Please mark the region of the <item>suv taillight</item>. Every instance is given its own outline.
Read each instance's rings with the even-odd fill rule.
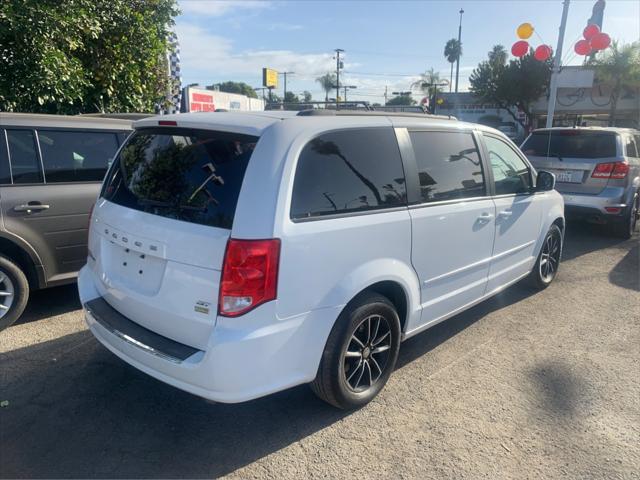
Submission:
[[[592,178],[604,178],[621,179],[625,178],[629,170],[629,164],[625,161],[623,162],[613,162],[603,163],[597,164],[592,174]]]
[[[229,239],[227,246],[223,266],[220,285],[218,313],[223,316],[233,317],[241,315],[261,304],[276,299],[277,295],[277,284],[280,249],[280,239],[256,240],[245,240]]]
[[[629,166],[627,162],[623,162],[615,162],[613,170],[611,176],[612,179],[621,179],[625,178],[629,171]]]

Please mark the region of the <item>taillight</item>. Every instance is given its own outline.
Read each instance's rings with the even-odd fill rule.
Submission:
[[[603,163],[597,164],[592,174],[592,178],[605,178],[620,179],[625,178],[629,170],[629,166],[627,162],[613,162]]]
[[[613,169],[613,163],[601,163],[597,164],[592,174],[592,178],[609,178]]]
[[[624,179],[629,171],[629,166],[627,162],[626,161],[624,162],[618,162],[614,164],[613,173],[612,171],[611,178],[614,179]]]
[[[280,246],[280,239],[258,240],[244,240],[230,239],[227,245],[222,272],[220,286],[218,311],[220,315],[232,317],[241,315],[261,304],[276,299]]]

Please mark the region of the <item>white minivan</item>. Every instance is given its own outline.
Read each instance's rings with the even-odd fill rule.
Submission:
[[[495,294],[526,276],[538,289],[548,286],[556,275],[562,251],[564,224],[562,197],[554,190],[554,174],[534,170],[516,146],[497,130],[444,117],[397,113],[314,110],[301,112],[201,113],[148,118],[138,121],[109,170],[91,217],[88,262],[79,275],[79,290],[88,325],[99,341],[124,361],[162,381],[202,397],[222,402],[241,402],[307,382],[322,399],[343,409],[366,404],[382,389],[394,368],[401,342]]]

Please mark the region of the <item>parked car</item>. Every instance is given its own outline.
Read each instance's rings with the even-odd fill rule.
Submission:
[[[527,276],[538,289],[548,286],[555,277],[561,254],[564,227],[562,198],[554,189],[554,175],[534,170],[516,146],[497,130],[440,117],[400,113],[325,111],[300,112],[204,113],[151,118],[139,121],[108,173],[91,220],[88,262],[79,275],[80,296],[91,331],[108,349],[133,366],[175,387],[220,402],[241,402],[308,382],[320,397],[341,409],[364,405],[382,389],[394,367],[401,342],[487,298]]]
[[[31,290],[60,285],[75,281],[78,271],[86,261],[89,212],[97,197],[108,164],[131,130],[131,121],[51,115],[0,113],[0,331],[19,318],[25,307]]]
[[[535,130],[523,143],[522,150],[535,167],[545,169],[555,173],[557,181],[556,188],[564,197],[566,215],[611,225],[613,233],[622,238],[630,238],[637,227],[640,209],[640,131],[631,129],[594,127],[557,128]]]

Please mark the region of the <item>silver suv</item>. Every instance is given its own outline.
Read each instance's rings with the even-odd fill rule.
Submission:
[[[109,163],[131,130],[131,121],[54,115],[0,113],[0,331],[17,320],[26,306],[30,290],[75,282],[78,270],[85,264],[87,252],[87,232],[90,210],[98,195],[101,183]]]
[[[556,128],[535,130],[524,142],[521,149],[535,167],[553,172],[556,176],[556,189],[563,195],[565,204],[565,213],[567,217],[577,217],[592,221],[611,224],[614,233],[623,238],[630,238],[638,224],[640,197],[640,131],[632,129],[593,127],[581,127],[577,128]]]

